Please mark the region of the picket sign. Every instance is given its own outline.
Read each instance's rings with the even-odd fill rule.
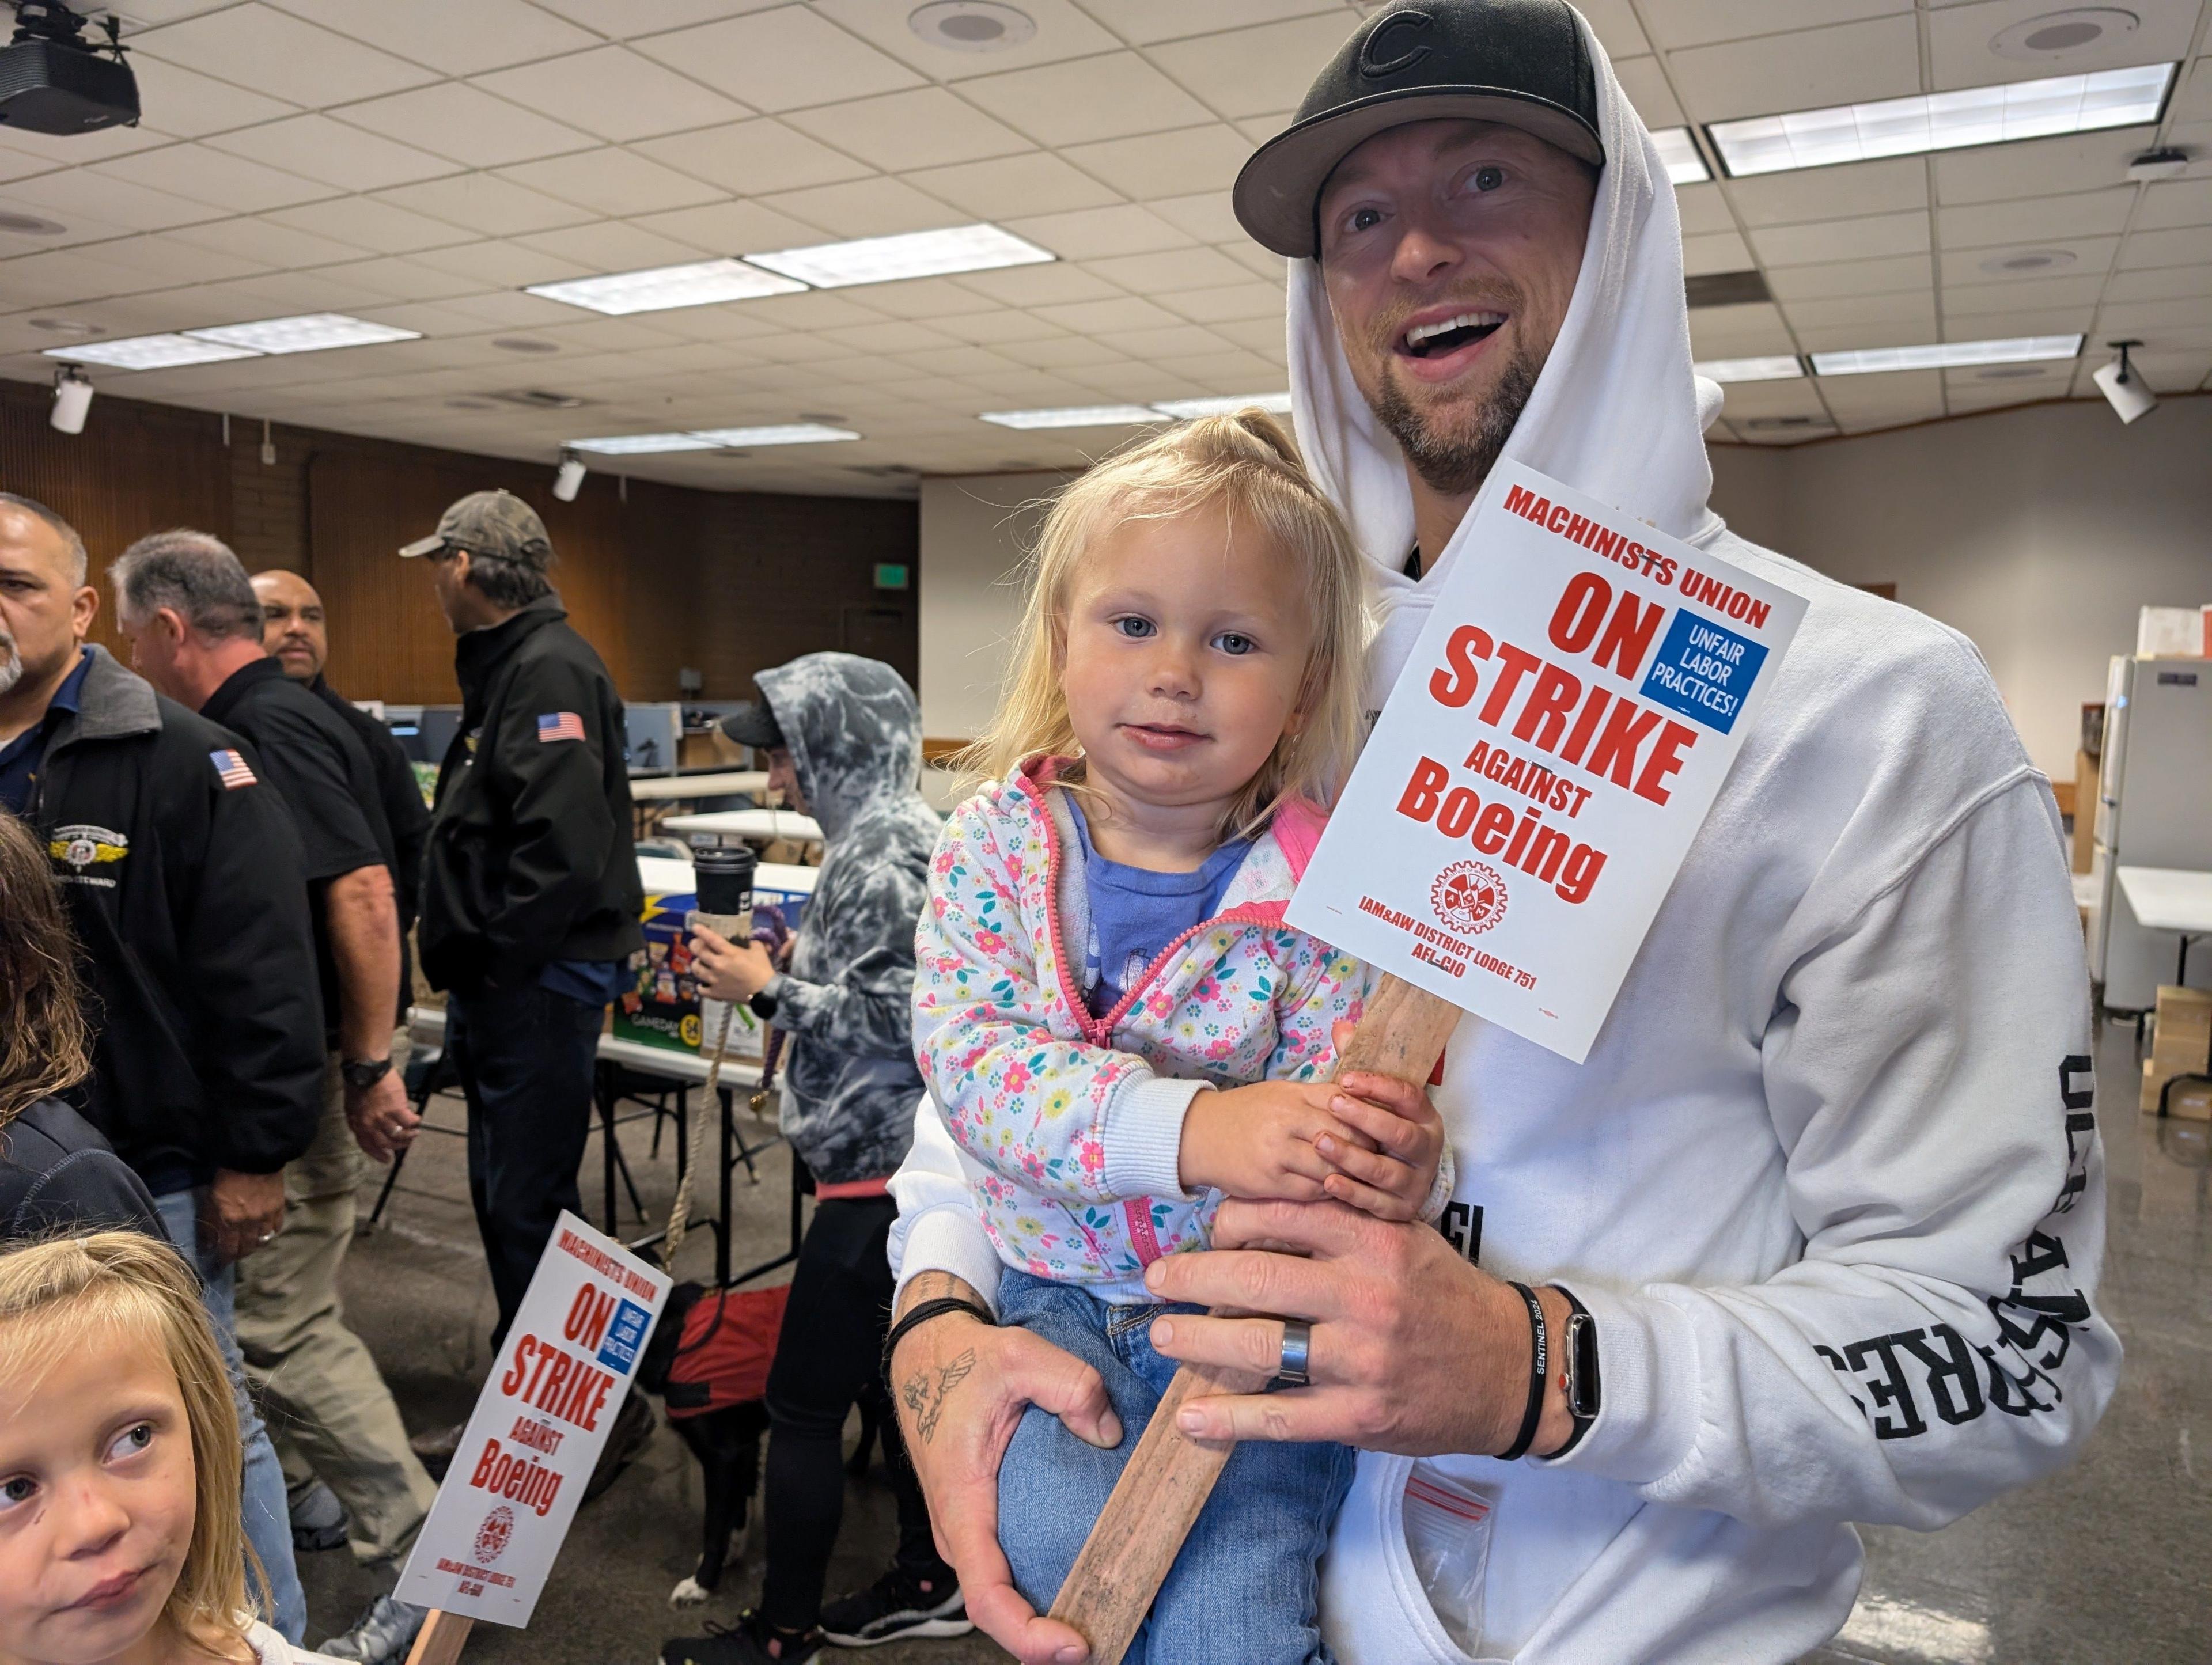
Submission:
[[[671,1285],[671,1278],[565,1211],[556,1225],[396,1589],[397,1599],[435,1610],[410,1656],[410,1665],[450,1665],[472,1619],[526,1626],[621,1407]]]
[[[1581,1063],[1587,1055],[1650,924],[1758,714],[1807,607],[1805,600],[1522,465],[1493,470],[1451,569],[1286,911],[1288,922],[1385,972],[1338,1066],[1425,1080],[1464,1010]],[[1091,1644],[1092,1665],[1119,1665],[1234,1446],[1192,1439],[1173,1425],[1184,1401],[1212,1392],[1252,1392],[1252,1379],[1179,1369],[1051,1609]]]

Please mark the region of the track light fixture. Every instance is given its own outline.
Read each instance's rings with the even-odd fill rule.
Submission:
[[[2129,349],[2143,344],[2139,339],[2112,341],[2107,345],[2117,349],[2120,356],[2093,372],[2093,379],[2124,424],[2130,424],[2155,408],[2158,400],[2130,362]]]
[[[50,422],[52,428],[72,436],[82,433],[95,389],[80,368],[72,365],[63,368],[56,375]]]
[[[586,465],[581,458],[564,449],[561,456],[552,489],[552,495],[557,501],[568,502],[575,501],[586,474]]]

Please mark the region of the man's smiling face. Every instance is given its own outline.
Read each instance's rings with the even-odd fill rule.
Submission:
[[[1595,176],[1589,166],[1515,127],[1470,120],[1439,118],[1389,130],[1361,143],[1334,169],[1317,203],[1322,280],[1349,364],[1361,392],[1431,489],[1449,495],[1472,493],[1498,456],[1555,341],[1575,290],[1594,200]]]

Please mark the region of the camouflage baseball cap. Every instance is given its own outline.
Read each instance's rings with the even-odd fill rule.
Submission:
[[[433,555],[451,548],[513,561],[544,571],[551,566],[555,556],[544,522],[535,510],[515,495],[501,489],[471,493],[447,508],[433,534],[402,547],[398,553],[404,558]]]

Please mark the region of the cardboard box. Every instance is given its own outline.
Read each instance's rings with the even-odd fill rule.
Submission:
[[[2077,752],[2071,838],[2072,872],[2078,873],[2090,872],[2094,855],[2100,791],[2100,760],[2095,754],[2082,750]]]
[[[721,1003],[702,1000],[691,974],[691,958],[686,941],[688,919],[697,905],[695,892],[649,893],[641,918],[647,945],[631,957],[632,983],[618,995],[612,1032],[620,1038],[695,1054],[713,1041],[720,1024]],[[764,863],[756,872],[754,908],[757,924],[771,909],[781,915],[787,929],[797,933],[818,870]],[[740,1006],[732,1012],[727,1056],[756,1060],[763,1055],[764,1025],[748,1008]]]
[[[2203,605],[2188,606],[2143,606],[2139,613],[2136,654],[2141,657],[2193,658],[2207,656],[2206,620],[2212,609]]]
[[[2163,985],[2158,990],[2154,1041],[2150,1056],[2145,1061],[2141,1109],[2155,1113],[2165,1083],[2178,1074],[2212,1073],[2212,991]],[[2212,1088],[2192,1086],[2176,1089],[2168,1102],[2169,1113],[2212,1120]]]

